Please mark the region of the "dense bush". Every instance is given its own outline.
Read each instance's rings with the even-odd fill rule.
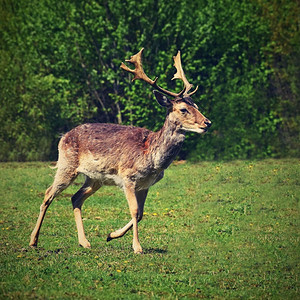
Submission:
[[[130,76],[119,68],[121,62],[144,47],[144,67],[149,77],[158,76],[160,85],[172,90],[180,90],[180,83],[171,81],[174,71],[172,57],[180,48],[186,75],[192,83],[200,86],[199,91],[194,97],[204,114],[212,120],[213,126],[209,134],[204,137],[189,135],[181,155],[195,159],[221,159],[274,157],[299,154],[299,56],[299,9],[295,1],[271,1],[267,0],[237,1],[190,0],[176,1],[151,0],[77,1],[40,0],[26,1],[2,0],[0,15],[0,118],[1,122],[0,137],[0,160],[41,160],[56,159],[57,142],[61,134],[82,122],[115,122],[147,127],[157,131],[163,123],[165,112],[154,101],[150,87],[141,82],[130,83]]]

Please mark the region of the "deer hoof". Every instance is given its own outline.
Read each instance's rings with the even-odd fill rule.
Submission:
[[[85,248],[91,248],[91,244],[87,241],[83,243],[78,244],[82,247]]]
[[[33,248],[37,248],[37,239],[31,239],[30,243],[29,244],[30,247]]]
[[[111,234],[108,234],[106,241],[108,242],[112,240],[113,238],[112,239]]]
[[[143,254],[143,251],[141,246],[139,245],[140,246],[133,247],[134,253],[137,254]]]

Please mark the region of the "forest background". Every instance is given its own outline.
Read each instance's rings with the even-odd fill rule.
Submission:
[[[300,12],[298,1],[260,0],[235,1],[231,0],[175,0],[171,1],[155,0],[73,1],[51,0],[0,0],[0,161],[56,160],[57,156],[57,144],[61,135],[77,125],[86,122],[109,122],[145,127],[156,131],[162,126],[166,113],[155,101],[150,87],[139,81],[131,82],[131,76],[119,68],[121,63],[144,47],[143,67],[150,78],[159,77],[159,86],[178,92],[182,87],[180,82],[170,81],[175,72],[172,57],[181,49],[183,66],[189,81],[200,88],[193,98],[203,112],[213,123],[210,133],[201,137],[190,133],[179,158],[192,160],[235,159],[299,156],[300,124],[299,110],[300,78],[299,62],[300,58],[299,20]]]

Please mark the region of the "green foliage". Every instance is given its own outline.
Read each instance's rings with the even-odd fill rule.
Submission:
[[[145,46],[144,67],[149,77],[159,76],[159,85],[172,90],[181,90],[180,82],[170,81],[174,73],[172,58],[180,48],[185,71],[189,80],[201,89],[193,98],[201,106],[202,112],[214,123],[210,134],[203,138],[190,136],[181,154],[182,158],[203,159],[223,159],[299,155],[299,64],[299,33],[297,29],[299,8],[294,1],[285,1],[283,6],[280,1],[257,0],[247,1],[216,1],[208,0],[160,1],[154,0],[140,1],[128,0],[102,1],[98,0],[69,2],[55,0],[25,1],[2,0],[0,14],[0,118],[2,126],[0,130],[0,161],[20,160],[53,159],[57,156],[56,144],[60,135],[83,122],[115,122],[145,127],[156,131],[162,126],[165,114],[164,110],[155,103],[150,87],[141,82],[130,83],[131,76],[119,68],[120,63]]]
[[[92,246],[91,250],[78,247],[77,234],[70,198],[79,188],[83,177],[60,195],[48,209],[40,234],[39,247],[35,250],[28,247],[31,231],[35,224],[44,192],[51,183],[54,173],[46,163],[0,163],[0,190],[6,191],[6,196],[0,198],[1,213],[0,218],[1,241],[0,246],[0,293],[2,299],[49,299],[191,299],[195,298],[240,299],[296,299],[299,294],[299,193],[299,160],[294,159],[257,161],[237,161],[227,163],[207,162],[192,164],[173,165],[165,172],[165,178],[150,190],[145,206],[145,215],[139,226],[144,255],[134,255],[132,249],[132,230],[122,238],[106,243],[106,237],[108,233],[125,225],[130,217],[127,203],[121,190],[114,187],[103,187],[83,204],[83,215],[86,234]]]

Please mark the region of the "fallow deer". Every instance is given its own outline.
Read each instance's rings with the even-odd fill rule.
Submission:
[[[69,186],[80,173],[85,175],[86,179],[84,184],[72,198],[73,209],[77,228],[79,244],[88,249],[90,244],[85,235],[83,226],[81,210],[84,201],[104,185],[115,185],[123,189],[128,202],[131,216],[130,222],[122,228],[111,233],[107,236],[107,241],[121,237],[130,229],[133,228],[133,249],[135,253],[143,253],[138,236],[138,223],[143,217],[144,205],[149,188],[163,178],[164,171],[171,163],[178,153],[185,138],[185,132],[189,131],[203,134],[211,126],[211,122],[200,113],[196,104],[191,100],[191,96],[196,92],[198,87],[190,93],[192,86],[187,80],[181,65],[180,51],[174,58],[174,65],[177,71],[173,79],[181,79],[184,84],[183,91],[176,93],[166,90],[157,85],[157,79],[151,80],[144,72],[142,65],[142,48],[138,53],[132,56],[127,62],[134,64],[135,69],[130,69],[122,62],[121,68],[135,75],[133,80],[139,79],[143,80],[155,88],[154,93],[158,103],[167,108],[167,115],[163,127],[157,132],[153,132],[144,128],[111,124],[102,124],[98,123],[81,125],[66,133],[61,139],[58,146],[59,154],[57,165],[57,170],[53,184],[46,190],[44,200],[42,204],[36,225],[31,235],[30,246],[36,247],[41,226],[47,210],[52,201],[58,194]],[[166,95],[173,98],[169,100]]]

